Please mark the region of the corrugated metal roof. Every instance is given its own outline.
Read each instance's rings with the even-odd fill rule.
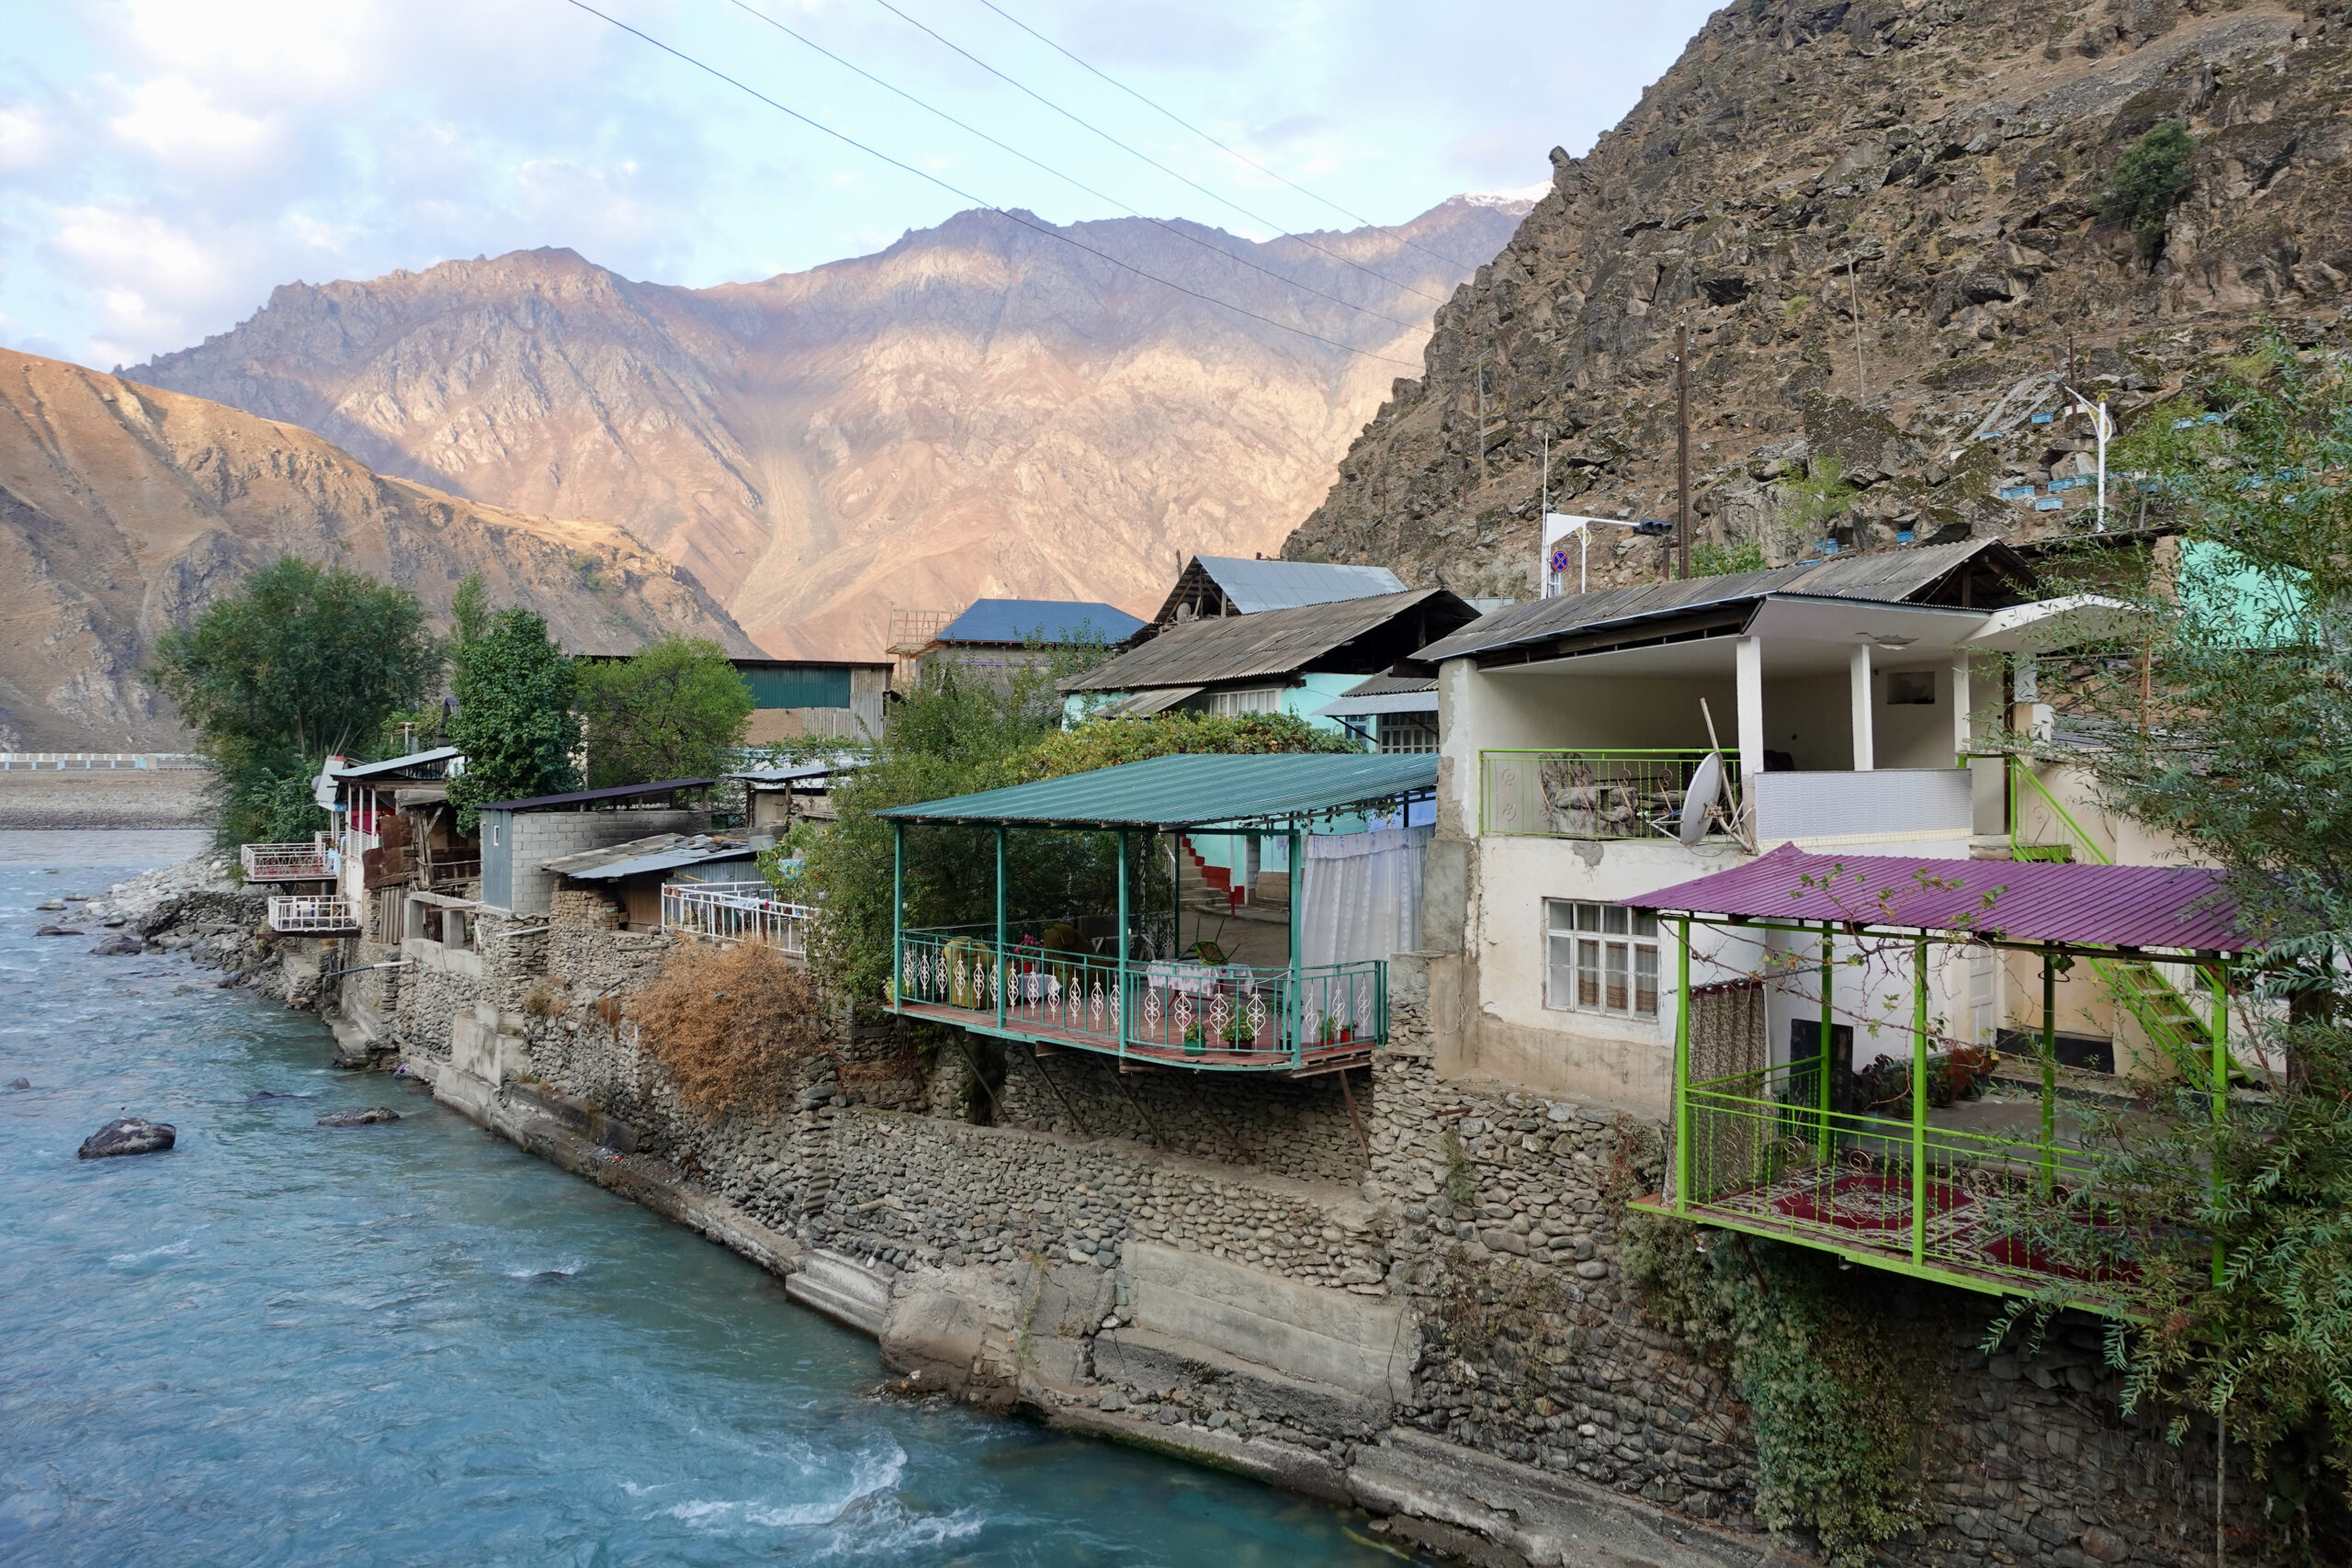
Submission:
[[[342,779],[363,779],[385,776],[444,764],[461,755],[459,749],[453,746],[444,746],[370,763],[348,765],[332,770],[334,778]],[[440,776],[436,771],[432,776]]]
[[[1432,755],[1287,753],[1250,755],[1193,754],[1162,757],[1055,779],[885,810],[876,815],[906,821],[1013,823],[1039,826],[1175,828],[1292,821],[1323,812],[1434,788],[1438,760]]]
[[[1421,611],[1460,626],[1473,614],[1463,602],[1445,589],[1428,589],[1179,624],[1092,671],[1064,682],[1063,691],[1138,691],[1160,687],[1288,677],[1309,668],[1316,660],[1399,617]]]
[[[1431,713],[1438,712],[1437,680],[1432,677],[1402,677],[1391,674],[1372,675],[1341,695],[1340,699],[1316,711],[1320,716],[1340,717],[1366,716],[1386,714]]]
[[[1531,602],[1496,613],[1419,651],[1415,658],[1429,661],[1485,653],[1658,615],[1679,614],[1780,593],[1899,604],[1928,592],[1979,556],[1999,553],[2004,566],[2016,558],[1996,540],[1972,540],[1836,558],[1751,572],[1642,584]]]
[[[863,766],[865,760],[854,756],[843,756],[827,760],[808,761],[797,764],[746,769],[722,775],[729,779],[742,781],[754,787],[786,785],[797,782],[828,777],[837,773],[848,772]]]
[[[1195,686],[1178,686],[1152,689],[1134,694],[1096,710],[1088,716],[1095,718],[1144,717],[1164,711],[1199,694],[1202,688]]]
[[[1250,614],[1401,592],[1406,585],[1391,570],[1374,566],[1198,556],[1194,558],[1239,612]]]
[[[2236,907],[2219,871],[2188,868],[1814,854],[1785,845],[1744,865],[1621,901],[1630,907],[1664,912],[1864,923],[1877,928],[1990,934],[2013,941],[2101,947],[2244,951],[2249,939],[2234,926]]]
[[[541,868],[579,881],[615,880],[704,864],[751,861],[757,852],[747,844],[699,836],[659,833],[619,844],[576,853],[542,863]]]
[[[1094,602],[980,598],[937,633],[936,641],[953,644],[1023,644],[1032,640],[1050,643],[1070,638],[1099,637],[1110,643],[1123,642],[1146,623],[1111,604]]]
[[[574,792],[493,803],[484,803],[478,809],[507,811],[549,808],[625,799],[709,786],[716,781],[707,778],[676,780]]]

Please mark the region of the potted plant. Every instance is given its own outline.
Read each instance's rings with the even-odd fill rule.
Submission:
[[[1205,1045],[1200,1023],[1194,1021],[1186,1024],[1183,1036],[1183,1051],[1188,1055],[1199,1055],[1204,1054]]]

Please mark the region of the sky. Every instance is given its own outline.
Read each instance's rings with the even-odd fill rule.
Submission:
[[[85,0],[49,6],[17,0],[0,67],[0,344],[108,368],[194,344],[250,316],[279,283],[361,277],[534,246],[566,246],[629,277],[695,286],[754,279],[874,251],[973,205],[1024,209],[1058,222],[1144,213],[1188,218],[1248,236],[1405,220],[1458,192],[1540,194],[1555,144],[1582,153],[1671,62],[1710,8],[1686,0],[1632,6],[1598,0],[1200,0],[1179,6],[1084,0]],[[779,23],[881,80],[877,85],[778,28]],[[614,24],[618,21],[734,79],[735,85]],[[926,104],[1006,144],[1010,152],[928,112]]]

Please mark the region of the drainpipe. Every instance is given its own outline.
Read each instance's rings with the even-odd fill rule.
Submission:
[[[1117,882],[1117,923],[1114,940],[1117,944],[1114,1010],[1120,1055],[1125,1057],[1128,1038],[1126,1006],[1128,972],[1130,901],[1130,830],[1123,827],[1116,831],[1118,861]]]
[[[1303,927],[1302,894],[1303,848],[1304,835],[1295,828],[1286,836],[1288,854],[1287,881],[1289,896],[1289,967],[1294,1015],[1294,1068],[1302,1065],[1306,1043],[1305,1040],[1305,1004],[1301,944]]]

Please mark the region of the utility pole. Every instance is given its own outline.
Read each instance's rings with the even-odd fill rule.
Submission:
[[[1856,274],[1858,253],[1852,253],[1849,257],[1849,294],[1853,318],[1859,395],[1858,401],[1868,402],[1867,378],[1863,354],[1863,343]]]
[[[1687,356],[1687,326],[1678,326],[1677,339],[1678,442],[1678,546],[1680,579],[1690,579],[1691,566],[1689,439],[1690,435]]]
[[[1487,467],[1486,452],[1487,433],[1486,384],[1487,363],[1483,355],[1478,365],[1477,380],[1477,393],[1476,436],[1480,486],[1484,487],[1487,479]]]

